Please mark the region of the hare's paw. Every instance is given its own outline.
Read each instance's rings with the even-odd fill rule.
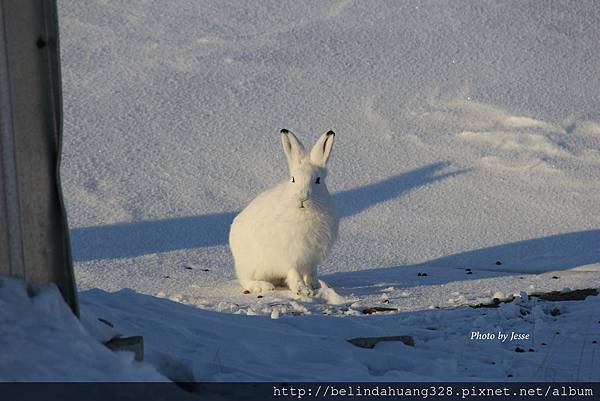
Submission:
[[[316,276],[317,275],[308,274],[304,274],[304,281],[309,288],[315,292],[322,287],[320,283]]]
[[[316,292],[308,285],[305,282],[301,277],[299,273],[295,270],[290,270],[286,278],[286,282],[292,293],[296,295],[305,296],[313,296]]]
[[[251,293],[260,293],[274,290],[275,286],[271,283],[266,281],[247,281],[242,283],[242,287],[247,291]]]
[[[291,291],[297,295],[311,297],[315,295],[316,291],[305,284],[303,283],[299,283],[299,285],[294,289]]]

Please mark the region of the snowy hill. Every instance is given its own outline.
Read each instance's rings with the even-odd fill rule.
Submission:
[[[118,301],[150,295],[222,313],[199,311],[154,298],[148,300],[162,316],[170,307],[183,313],[163,335],[182,330],[194,316],[254,330],[256,321],[263,325],[336,338],[344,333],[397,331],[419,318],[447,321],[465,316],[461,330],[445,332],[443,337],[485,356],[506,345],[472,345],[464,335],[475,328],[473,310],[452,308],[514,294],[600,286],[600,214],[600,114],[596,103],[600,85],[600,7],[591,2],[323,2],[230,1],[200,2],[183,0],[170,2],[59,2],[65,115],[63,174],[79,289],[85,311],[119,320]],[[307,144],[331,128],[337,133],[327,182],[341,217],[340,236],[332,254],[320,269],[323,279],[340,295],[325,291],[316,299],[297,299],[283,289],[257,297],[240,293],[226,239],[232,218],[257,194],[288,177],[278,129],[290,128]],[[244,367],[226,374],[208,369],[193,373],[194,378],[293,378],[292,369],[251,376]],[[503,369],[479,369],[467,361],[468,373],[453,366],[437,377],[506,378]],[[409,354],[400,361],[386,361],[388,365],[347,372],[347,377],[372,379],[412,360]],[[352,317],[371,305],[393,307],[402,312],[388,315]],[[485,320],[485,327],[538,330],[515,317],[514,323]],[[122,320],[122,326],[149,337],[148,346],[156,350],[151,327]],[[524,366],[515,379],[551,380],[543,371]],[[592,360],[570,379],[586,380],[600,362]],[[388,379],[426,377],[416,366]],[[597,323],[597,308],[582,307],[579,317]],[[241,318],[227,313],[280,316],[281,324],[264,317]],[[565,316],[548,318],[552,327],[569,327]],[[322,313],[338,315],[308,318],[301,315]],[[456,363],[457,355],[446,354],[448,364]],[[599,336],[598,323],[586,332]],[[578,362],[558,359],[568,367]]]

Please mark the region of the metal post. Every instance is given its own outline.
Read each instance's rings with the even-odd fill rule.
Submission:
[[[62,106],[57,13],[55,0],[0,0],[0,155],[2,159],[0,165],[0,274],[24,279],[30,286],[38,286],[50,282],[55,282],[74,313],[78,314],[77,296],[72,266],[68,229],[60,184],[59,165],[62,139]]]

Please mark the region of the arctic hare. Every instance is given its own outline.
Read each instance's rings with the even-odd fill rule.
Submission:
[[[275,285],[286,283],[293,293],[300,295],[311,296],[319,286],[317,278],[317,265],[325,259],[334,243],[338,232],[338,222],[330,195],[325,183],[327,171],[326,166],[332,147],[335,135],[333,131],[326,132],[318,140],[309,154],[291,131],[282,128],[281,135],[283,147],[289,166],[289,179],[258,195],[234,220],[231,226],[229,241],[235,264],[236,273],[241,285],[245,290],[256,293],[275,289]]]

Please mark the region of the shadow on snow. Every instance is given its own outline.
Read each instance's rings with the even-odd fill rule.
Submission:
[[[564,270],[596,263],[600,263],[600,229],[559,234],[458,253],[429,261],[420,264],[361,270],[352,272],[339,272],[324,276],[325,281],[334,287],[353,287],[353,292],[360,296],[360,287],[368,288],[372,286],[393,286],[408,287],[418,285],[432,285],[443,284],[453,281],[461,281],[507,275],[530,274]],[[417,277],[418,272],[428,272],[428,277]],[[464,271],[469,267],[475,273],[468,275]]]
[[[238,212],[225,212],[205,215],[173,218],[151,221],[145,221],[78,228],[70,230],[74,260],[78,262],[105,259],[134,257],[148,254],[221,245],[227,244],[230,224]],[[463,170],[441,173],[450,164],[446,162],[438,162],[371,184],[340,192],[333,195],[340,218],[350,217],[378,204],[391,200],[419,187],[467,172]]]

